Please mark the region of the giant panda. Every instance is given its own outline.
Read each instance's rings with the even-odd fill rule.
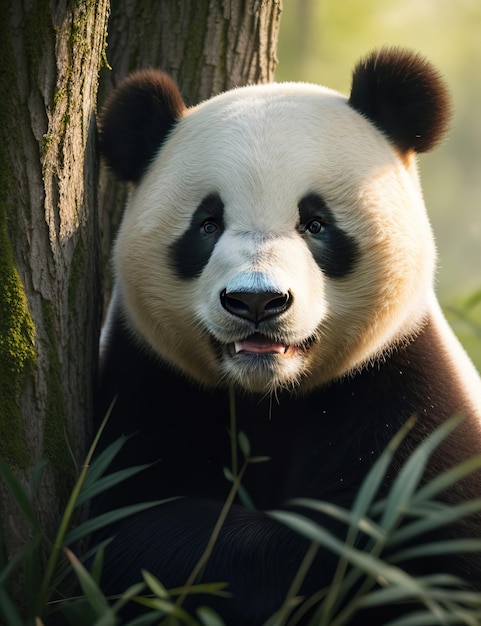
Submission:
[[[384,47],[367,55],[354,67],[349,97],[325,87],[301,83],[276,83],[235,88],[187,108],[174,81],[164,72],[145,68],[126,77],[112,93],[99,116],[100,149],[108,167],[132,188],[113,252],[114,290],[102,334],[97,414],[99,422],[111,406],[111,413],[101,439],[101,449],[122,438],[124,444],[111,469],[147,464],[147,468],[98,499],[94,507],[96,514],[137,502],[162,502],[109,528],[102,583],[105,593],[121,593],[147,570],[169,589],[184,586],[204,551],[233,487],[234,475],[242,474],[241,485],[222,525],[212,553],[196,582],[226,584],[226,595],[188,595],[184,606],[194,614],[199,605],[213,606],[227,626],[261,626],[281,605],[310,546],[310,539],[275,516],[275,510],[307,518],[342,541],[347,533],[345,521],[307,503],[323,501],[349,511],[369,470],[403,426],[410,424],[379,487],[379,499],[385,496],[406,460],[429,435],[455,414],[463,418],[446,440],[429,455],[424,481],[481,452],[481,380],[445,320],[435,295],[436,250],[418,175],[416,155],[430,150],[445,137],[451,118],[450,96],[436,68],[414,51]],[[295,596],[311,611],[299,611],[298,624],[315,616],[317,594],[331,583],[339,561],[336,551],[320,545]],[[481,591],[481,557],[447,553],[440,559],[417,558],[398,565],[415,577],[446,571]],[[414,598],[412,604],[360,609],[348,623],[382,625],[405,610],[419,610]],[[426,541],[481,534],[481,520],[476,516],[423,536]],[[481,475],[475,471],[443,497],[455,503],[481,495]],[[360,531],[358,549],[367,541]]]

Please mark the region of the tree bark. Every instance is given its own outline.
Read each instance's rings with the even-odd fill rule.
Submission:
[[[103,172],[98,195],[98,165],[95,137],[95,118],[99,73],[105,54],[105,40],[110,7],[109,0],[23,0],[1,0],[0,9],[1,100],[0,105],[0,455],[23,484],[28,486],[31,469],[46,460],[34,507],[45,537],[52,539],[89,439],[101,311],[101,275],[104,268],[99,235],[98,208],[100,204],[105,256],[128,193]],[[101,99],[129,70],[149,66],[162,67],[178,81],[186,102],[191,104],[236,85],[272,80],[277,61],[276,50],[282,0],[113,0],[108,42],[108,57],[111,69],[101,74]],[[9,556],[25,543],[30,529],[0,475],[0,563],[2,533]],[[19,580],[15,596],[26,598]],[[107,271],[106,294],[110,291]]]
[[[43,460],[47,461],[35,503],[37,516],[48,537],[52,536],[76,473],[75,463],[83,459],[92,405],[92,395],[100,315],[100,251],[97,222],[97,197],[98,171],[94,137],[95,108],[99,68],[104,50],[108,4],[107,0],[92,2],[48,2],[40,0],[28,3],[3,1],[0,8],[2,69],[0,79],[2,97],[0,137],[0,453],[22,482],[27,483],[29,470]],[[22,517],[3,484],[0,493],[0,514],[9,554],[25,541]]]
[[[104,73],[103,91],[114,85],[132,69],[142,67],[158,67],[169,73],[178,82],[187,104],[194,104],[216,93],[243,84],[272,81],[277,63],[276,54],[281,8],[281,0],[185,0],[178,2],[171,0],[147,0],[141,3],[131,0],[113,0],[109,28],[107,56],[112,70]]]

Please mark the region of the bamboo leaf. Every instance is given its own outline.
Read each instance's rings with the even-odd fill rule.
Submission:
[[[467,626],[479,626],[479,614],[471,616],[468,615],[462,616],[455,614],[445,614],[441,623],[438,616],[434,614],[425,612],[413,612],[390,621],[383,626],[436,626],[454,624],[457,626],[464,624]]]
[[[481,454],[465,460],[433,478],[430,482],[420,488],[413,498],[413,503],[417,503],[426,500],[430,500],[456,484],[471,473],[481,468]]]
[[[400,519],[404,516],[406,508],[420,482],[431,454],[438,445],[459,425],[461,418],[455,417],[445,422],[428,436],[414,451],[404,464],[393,483],[386,499],[386,507],[380,523],[383,528],[390,528],[396,525]]]
[[[110,489],[116,485],[121,483],[127,480],[131,477],[152,466],[154,464],[143,464],[145,465],[132,466],[106,475],[99,478],[94,481],[90,480],[89,484],[82,489],[77,500],[77,506]]]
[[[0,455],[0,475],[5,481],[19,507],[32,527],[38,532],[41,530],[33,507],[29,496],[26,490]]]
[[[0,571],[0,589],[6,586],[9,578],[15,569],[16,569],[22,565],[26,558],[28,553],[34,548],[33,541],[38,542],[38,535],[35,539],[33,538],[29,541],[6,561],[5,564]]]
[[[104,617],[103,626],[115,626],[116,620],[107,600],[96,582],[79,560],[67,547],[64,551],[74,570],[85,597],[94,612],[96,617]]]
[[[296,498],[288,501],[290,506],[302,506],[326,515],[333,519],[336,519],[346,524],[346,526],[357,524],[357,529],[360,530],[377,541],[384,541],[386,536],[384,529],[380,528],[377,524],[370,519],[366,517],[359,518],[350,511],[330,502],[305,498]]]
[[[164,626],[165,622],[159,622],[159,620],[164,614],[157,611],[149,611],[132,620],[125,624],[125,626],[149,626],[153,624],[157,626],[161,623]]]
[[[373,465],[363,481],[354,501],[351,511],[352,525],[357,526],[359,520],[365,517],[375,498],[380,486],[383,482],[393,457],[399,446],[413,427],[416,421],[416,415],[408,419],[400,430],[396,433],[387,446]]]
[[[435,542],[423,543],[405,549],[389,557],[389,563],[397,563],[414,558],[422,558],[432,556],[437,556],[456,553],[477,553],[481,552],[481,539],[472,539],[466,538],[464,539],[452,539]]]
[[[160,581],[160,580],[146,570],[142,570],[142,575],[146,584],[152,592],[159,598],[165,599],[169,599],[169,594],[164,586]]]
[[[196,612],[197,616],[199,617],[200,621],[203,626],[225,626],[224,622],[214,610],[208,607],[200,607]]]
[[[91,484],[100,478],[108,468],[115,458],[117,456],[128,439],[127,437],[122,437],[112,443],[98,454],[98,455],[91,463],[88,469],[81,491],[89,488]]]
[[[94,554],[94,558],[92,562],[90,573],[97,584],[100,584],[101,576],[103,568],[104,556],[105,550],[107,546],[111,541],[111,539],[107,539],[97,546]]]
[[[65,544],[68,545],[83,538],[104,527],[117,522],[122,519],[169,501],[177,499],[178,498],[170,498],[168,499],[136,504],[122,507],[96,517],[89,519],[73,529],[69,532],[65,539]]]
[[[426,533],[446,526],[458,520],[468,516],[481,510],[481,498],[469,501],[456,505],[445,504],[442,508],[431,511],[424,517],[409,523],[395,531],[390,539],[389,544],[392,547],[413,539],[418,536]],[[411,515],[418,509],[414,508],[410,513]]]
[[[233,595],[225,590],[229,583],[223,582],[219,583],[201,583],[193,585],[187,587],[183,586],[169,589],[170,596],[177,596],[201,594],[209,594],[221,597],[230,597]]]
[[[250,444],[249,440],[244,432],[240,431],[238,434],[238,440],[239,446],[242,452],[245,459],[249,458],[250,452]]]
[[[3,619],[0,623],[4,623],[10,626],[24,626],[24,621],[21,617],[15,605],[10,596],[5,589],[0,587],[0,617]]]
[[[198,626],[198,622],[183,609],[175,604],[172,600],[155,597],[156,598],[136,597],[135,600],[137,603],[154,610],[159,611],[163,614],[179,619],[183,623],[188,625],[186,626]]]
[[[271,457],[267,456],[256,456],[254,457],[249,457],[246,461],[250,464],[254,464],[267,462],[271,460]]]
[[[418,599],[418,594],[413,594],[413,591],[404,587],[391,585],[387,587],[379,588],[371,592],[360,598],[358,602],[360,607],[365,608],[379,606],[386,606],[394,604],[399,604],[411,602]],[[438,611],[436,619],[439,621],[440,614]]]
[[[141,582],[133,585],[123,592],[112,608],[113,613],[117,614],[122,607],[130,601],[133,600],[141,594],[145,589],[145,583]],[[99,623],[95,626],[101,626]]]
[[[416,590],[417,586],[413,578],[397,567],[386,563],[370,553],[364,552],[344,543],[331,533],[311,520],[293,512],[280,510],[268,512],[270,516],[302,535],[348,560],[376,580],[384,579],[389,583],[402,585],[409,589]]]
[[[238,497],[242,505],[252,510],[256,510],[254,503],[243,485],[239,484],[237,488]],[[229,482],[234,483],[235,479],[234,475],[229,468],[224,467],[223,470],[224,475]]]

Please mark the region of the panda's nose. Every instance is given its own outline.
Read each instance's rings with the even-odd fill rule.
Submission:
[[[288,309],[292,301],[290,294],[269,291],[251,292],[244,292],[238,291],[228,292],[225,288],[220,296],[222,306],[230,313],[237,316],[257,323],[281,313]]]

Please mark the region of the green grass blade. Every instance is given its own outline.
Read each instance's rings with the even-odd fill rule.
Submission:
[[[139,596],[134,599],[138,604],[157,611],[166,616],[180,620],[180,623],[185,624],[188,626],[199,626],[197,621],[181,607],[176,605],[171,599],[153,598]],[[171,623],[170,621],[165,623]]]
[[[29,496],[26,490],[0,455],[0,475],[4,480],[12,494],[17,504],[32,527],[38,532],[40,532],[40,526]]]
[[[68,545],[83,538],[104,527],[117,522],[122,519],[169,501],[174,500],[178,498],[169,498],[167,499],[154,501],[122,507],[96,517],[89,519],[71,530],[65,538],[65,544]]]
[[[450,575],[435,574],[416,579],[419,583],[433,599],[445,605],[442,609],[447,616],[453,608],[466,610],[472,613],[481,609],[481,593],[465,590],[463,581],[457,577]],[[369,607],[404,602],[415,599],[410,595],[405,595],[405,590],[394,587],[385,587],[371,592],[364,597],[361,602],[363,607]]]
[[[0,587],[0,624],[8,624],[8,626],[24,626],[24,621],[10,596],[6,590]]]
[[[289,501],[289,505],[305,507],[328,516],[333,519],[343,522],[348,526],[352,526],[356,525],[356,528],[377,541],[385,540],[385,531],[369,518],[365,517],[358,517],[358,514],[355,515],[350,511],[330,502],[305,498],[296,498]]]
[[[135,598],[140,596],[139,594],[143,593],[145,589],[145,583],[141,582],[133,585],[123,592],[120,597],[115,603],[112,608],[113,613],[117,614],[121,608]],[[101,626],[101,624],[97,624],[97,626]]]
[[[8,560],[4,561],[4,565],[0,571],[0,588],[5,587],[9,578],[14,571],[24,563],[27,554],[32,548],[32,540],[31,540],[21,548]]]
[[[465,616],[454,614],[445,614],[442,622],[435,614],[423,612],[413,612],[403,616],[392,620],[383,626],[441,626],[453,624],[457,626],[465,625],[466,626],[479,626],[481,616],[479,613],[473,616],[465,615]]]
[[[479,499],[463,502],[457,505],[452,505],[446,504],[441,508],[430,511],[428,515],[409,523],[395,531],[390,539],[389,543],[390,547],[394,547],[421,535],[446,526],[470,515],[481,511],[481,498],[477,498]],[[415,507],[411,513],[413,513],[417,510]]]
[[[455,417],[448,420],[435,430],[419,445],[416,448],[404,464],[393,483],[386,499],[386,507],[380,522],[380,526],[384,528],[393,528],[405,514],[405,510],[414,494],[420,482],[431,454],[450,433],[459,425],[461,418]]]
[[[64,551],[71,564],[76,575],[85,597],[97,618],[109,616],[104,622],[105,626],[110,625],[115,626],[116,620],[108,602],[97,583],[80,561],[67,547]]]
[[[115,400],[111,404],[89,448],[79,476],[71,492],[63,513],[47,562],[40,589],[37,595],[35,610],[37,614],[41,614],[49,598],[52,591],[51,585],[57,566],[60,554],[65,545],[65,538],[76,508],[77,499],[85,481],[96,447],[107,422],[110,416]]]
[[[208,607],[200,607],[196,612],[202,626],[225,626],[225,623],[216,612],[212,609]]]
[[[389,563],[397,563],[414,558],[421,558],[433,556],[438,556],[447,554],[466,553],[481,553],[481,538],[477,539],[463,538],[465,539],[452,539],[434,542],[424,543],[414,546],[408,548],[390,556]]]
[[[376,589],[360,598],[358,602],[360,608],[369,608],[381,606],[388,606],[394,604],[406,604],[413,601],[418,600],[418,594],[413,593],[413,591],[404,587],[391,585],[391,586]],[[444,611],[440,606],[436,611],[438,621]]]
[[[118,455],[128,439],[127,437],[121,437],[99,453],[97,457],[90,464],[88,472],[85,477],[83,485],[80,494],[84,489],[88,489],[92,483],[96,481],[103,475],[117,455]]]
[[[24,555],[23,565],[25,578],[24,591],[28,607],[34,606],[38,592],[41,586],[44,573],[44,548],[41,534],[39,533],[31,538],[28,543],[28,548]]]
[[[411,577],[397,567],[384,562],[372,554],[359,550],[344,543],[331,533],[311,520],[291,511],[270,511],[269,515],[298,533],[339,555],[344,557],[374,579],[383,578],[391,583],[402,584],[411,589],[416,587]]]
[[[373,504],[397,449],[414,425],[417,417],[413,415],[393,437],[373,465],[364,479],[349,512],[345,512],[349,527],[345,545],[354,546],[360,530],[364,532],[371,538],[370,546],[377,545],[382,546],[386,539],[384,531],[367,517],[367,513]],[[360,572],[356,571],[352,572],[350,577],[346,578],[348,562],[342,554],[319,616],[321,626],[329,624],[333,614],[352,586],[360,576]],[[336,506],[337,511],[331,510],[331,515],[340,520],[341,510]]]
[[[237,488],[238,497],[241,504],[247,508],[253,510],[257,510],[254,503],[247,491],[240,483]],[[236,479],[229,468],[224,468],[223,471],[224,475],[229,482],[234,483]]]
[[[416,417],[412,416],[392,438],[386,447],[373,465],[364,479],[355,499],[351,510],[352,522],[354,526],[357,526],[359,520],[366,516],[384,480],[394,455],[396,451],[416,422]]]
[[[107,539],[99,544],[96,548],[94,556],[90,570],[91,575],[97,584],[101,584],[100,583],[103,567],[105,550],[107,546],[111,543],[111,539]]]
[[[125,481],[131,477],[152,466],[154,464],[144,464],[142,465],[129,467],[122,470],[116,471],[99,478],[94,481],[90,480],[88,484],[80,491],[77,501],[77,506],[110,489],[120,483]]]
[[[150,611],[128,622],[124,626],[151,626],[153,623],[157,626],[161,625],[164,626],[165,622],[159,620],[163,617],[163,613],[156,611]]]
[[[220,582],[218,583],[198,583],[187,587],[185,586],[177,587],[169,589],[169,596],[176,596],[191,595],[202,594],[208,594],[227,598],[232,596],[231,592],[225,591],[229,584],[226,582]]]
[[[481,468],[481,454],[466,460],[438,475],[425,485],[420,488],[413,498],[413,503],[417,503],[426,500],[430,500],[457,484],[464,478],[473,472]]]
[[[169,599],[169,594],[167,590],[157,577],[145,570],[142,570],[142,575],[146,584],[153,594],[157,597],[163,599]]]

